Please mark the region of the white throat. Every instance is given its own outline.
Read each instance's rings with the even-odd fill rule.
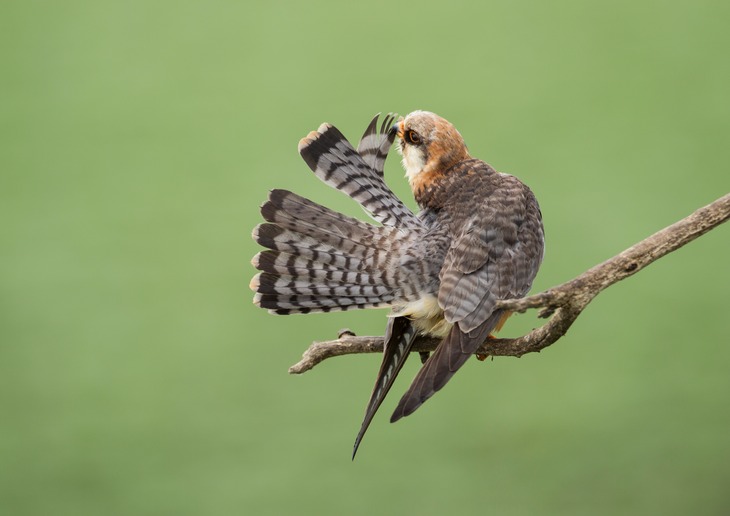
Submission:
[[[422,171],[426,164],[423,153],[413,149],[404,149],[407,151],[403,153],[403,158],[402,163],[405,170],[406,177],[408,178],[409,183],[412,183],[416,176]]]

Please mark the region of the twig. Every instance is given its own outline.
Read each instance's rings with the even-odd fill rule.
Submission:
[[[499,308],[519,312],[541,308],[540,317],[550,318],[544,325],[519,338],[509,339],[490,339],[478,349],[477,354],[496,356],[521,356],[527,353],[537,352],[552,344],[564,335],[586,306],[604,289],[636,273],[663,256],[683,246],[726,221],[730,218],[730,194],[727,194],[683,219],[654,234],[606,261],[593,267],[574,279],[540,293],[525,298],[501,301],[497,304]],[[383,346],[383,336],[356,336],[348,330],[342,330],[336,340],[314,342],[305,352],[301,361],[288,368],[291,374],[301,374],[327,358],[348,354],[382,352]],[[412,352],[432,351],[440,344],[440,339],[419,337],[414,344]]]

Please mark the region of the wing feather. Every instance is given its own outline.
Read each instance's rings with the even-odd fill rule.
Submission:
[[[393,413],[391,421],[395,421],[412,413],[436,392],[442,388],[503,320],[504,312],[495,308],[497,300],[524,296],[530,288],[542,258],[544,242],[540,211],[536,201],[529,189],[515,178],[493,172],[489,174],[471,174],[457,178],[462,183],[448,196],[457,204],[449,210],[451,228],[455,233],[441,269],[438,300],[447,320],[455,325],[421,369]],[[463,209],[465,198],[472,199],[479,198],[477,207],[466,215]]]

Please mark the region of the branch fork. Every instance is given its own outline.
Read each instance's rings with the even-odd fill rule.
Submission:
[[[527,353],[538,352],[554,343],[563,336],[590,302],[604,289],[638,272],[658,259],[688,243],[730,219],[730,193],[697,210],[687,217],[652,235],[610,259],[593,267],[574,279],[529,297],[499,301],[496,308],[523,313],[529,309],[541,309],[538,316],[549,319],[545,324],[520,337],[511,339],[490,338],[477,350],[476,355],[505,356],[519,357]],[[335,340],[313,342],[303,355],[301,360],[289,368],[290,374],[300,374],[309,370],[327,358],[351,354],[383,352],[383,336],[357,336],[349,330],[341,330]],[[415,339],[412,352],[429,352],[435,350],[442,339],[422,336]]]

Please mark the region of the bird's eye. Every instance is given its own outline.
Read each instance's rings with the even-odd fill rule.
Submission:
[[[422,143],[422,140],[419,134],[413,130],[408,130],[406,133],[406,142],[414,145],[418,145]]]

